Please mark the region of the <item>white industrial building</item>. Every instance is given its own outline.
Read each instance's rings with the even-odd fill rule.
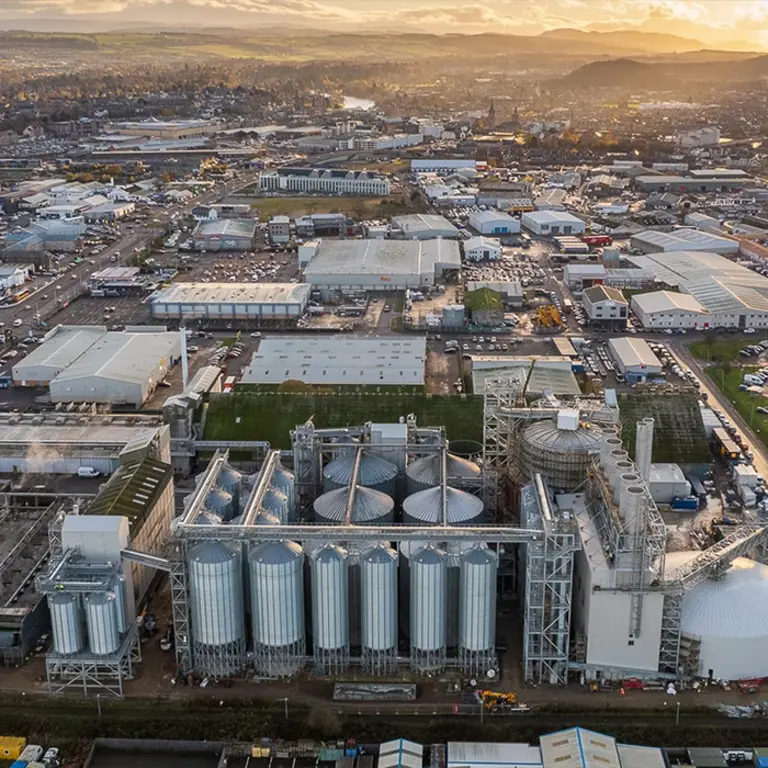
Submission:
[[[534,200],[535,208],[540,211],[544,210],[555,211],[565,211],[566,190],[559,188],[550,188],[542,190]]]
[[[650,465],[648,487],[652,498],[658,504],[669,505],[674,499],[688,497],[691,493],[691,485],[680,466],[672,463],[655,463]]]
[[[739,244],[736,240],[724,237],[702,229],[688,228],[680,228],[669,232],[662,232],[651,230],[632,235],[630,239],[631,247],[648,254],[662,252],[685,251],[698,251],[714,253],[724,255],[737,253],[739,249]]]
[[[500,241],[498,239],[480,236],[467,239],[464,243],[464,255],[466,260],[473,261],[495,261],[501,259],[502,250]]]
[[[582,302],[585,312],[590,324],[597,325],[608,325],[613,328],[621,328],[625,327],[628,315],[628,303],[620,290],[602,285],[598,285],[587,289],[583,293]]]
[[[283,320],[296,319],[305,313],[311,290],[311,285],[296,283],[174,283],[168,288],[154,294],[150,300],[152,316],[161,319],[179,318],[185,319],[232,320],[258,319],[271,320]]]
[[[27,265],[14,265],[9,265],[0,267],[0,289],[9,290],[24,284],[29,276],[30,267]]]
[[[704,329],[710,326],[712,318],[710,313],[692,296],[680,293],[667,291],[658,291],[650,293],[639,294],[632,297],[632,310],[644,328],[700,328]]]
[[[656,321],[656,327],[673,327],[678,319],[686,320],[685,314],[692,315],[687,320],[692,328],[700,316],[698,327],[768,328],[768,278],[714,253],[690,251],[668,252],[629,257],[636,266],[651,273],[658,282],[677,287],[680,291],[693,297],[709,318],[697,315],[701,310],[693,302],[683,306],[680,319],[674,312],[661,313],[666,319]],[[650,308],[655,309],[652,299],[644,299],[651,302]],[[633,297],[633,309],[637,297]],[[685,301],[674,297],[675,301]]]
[[[419,241],[370,240],[319,241],[304,271],[304,280],[322,292],[384,291],[435,285],[448,271],[459,271],[461,264],[459,245],[455,240],[438,239]]]
[[[457,159],[437,158],[430,158],[428,159],[417,159],[411,160],[410,168],[412,172],[419,173],[425,173],[429,172],[442,173],[460,170],[465,168],[475,170],[477,167],[477,160],[470,158]]]
[[[634,382],[643,381],[650,376],[660,376],[662,372],[662,364],[653,352],[647,342],[642,339],[626,337],[610,338],[608,344],[609,352],[619,370],[628,380]]]
[[[252,249],[257,228],[256,221],[240,219],[218,219],[209,221],[200,221],[193,235],[194,246],[196,250],[215,251],[243,251]]]
[[[585,233],[585,222],[572,214],[565,212],[560,212],[546,210],[522,213],[522,227],[539,236],[550,236],[572,234],[576,235]]]
[[[390,233],[391,237],[409,240],[425,240],[437,238],[458,238],[460,234],[459,230],[445,217],[433,214],[412,214],[392,217]]]
[[[390,195],[390,181],[385,177],[366,171],[350,171],[338,169],[284,167],[275,170],[263,171],[259,178],[259,189],[263,191],[355,195]]]
[[[300,381],[306,384],[337,386],[422,386],[425,382],[426,338],[379,337],[349,338],[341,336],[305,336],[292,338],[268,337],[261,341],[258,352],[254,354],[241,379],[242,384],[280,384],[286,381]]]
[[[603,264],[567,263],[563,270],[563,279],[567,286],[574,291],[579,292],[595,284],[602,284],[605,280],[608,272]]]
[[[469,217],[469,225],[482,235],[505,235],[519,233],[521,228],[520,220],[500,211],[492,210],[481,211],[471,213]]]

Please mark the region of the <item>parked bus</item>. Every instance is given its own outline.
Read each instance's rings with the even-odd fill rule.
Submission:
[[[18,303],[22,302],[27,299],[30,295],[30,291],[28,289],[24,289],[12,295],[12,299],[13,303]]]

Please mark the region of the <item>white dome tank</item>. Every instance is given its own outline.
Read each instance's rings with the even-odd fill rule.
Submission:
[[[120,647],[120,634],[118,630],[115,595],[110,592],[96,592],[85,596],[84,601],[89,647],[90,651],[95,655],[104,656],[112,654]]]
[[[350,620],[349,599],[348,557],[346,550],[338,546],[327,544],[311,554],[311,583],[313,640],[315,667],[323,674],[342,671],[348,666],[350,638],[349,627]]]
[[[221,471],[216,481],[217,486],[232,496],[235,506],[239,508],[243,484],[243,474],[229,466],[225,466]]]
[[[447,555],[429,544],[421,549],[410,558],[410,621],[411,665],[414,670],[421,673],[441,670],[445,664],[447,632]]]
[[[406,470],[407,488],[408,495],[440,485],[441,479],[441,457],[438,452],[415,460],[409,464]],[[479,478],[481,474],[481,469],[476,463],[450,453],[447,456],[447,472],[450,484],[458,484],[462,480],[474,480]]]
[[[351,517],[353,523],[361,525],[374,525],[394,522],[394,502],[391,496],[369,487],[357,485]],[[344,521],[348,498],[349,488],[345,486],[325,493],[316,499],[313,505],[315,523],[340,524]]]
[[[403,523],[409,525],[437,525],[442,523],[442,491],[440,487],[432,487],[408,496],[403,503]],[[479,498],[459,489],[448,487],[446,491],[446,518],[449,525],[475,525],[485,522],[484,505]]]
[[[377,455],[364,452],[361,457],[358,478],[358,485],[377,490],[394,498],[396,494],[398,469],[396,465]],[[356,456],[352,454],[344,455],[326,465],[323,470],[323,488],[326,492],[340,488],[348,487],[352,480]]]
[[[80,652],[84,647],[82,610],[79,596],[71,593],[56,593],[48,595],[47,599],[50,613],[53,638],[53,649],[57,654],[70,655]]]

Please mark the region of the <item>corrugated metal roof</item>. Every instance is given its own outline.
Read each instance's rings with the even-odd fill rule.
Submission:
[[[621,768],[615,738],[582,728],[572,728],[567,730],[545,735],[539,738],[544,768]]]
[[[611,338],[609,341],[609,348],[613,357],[618,361],[626,368],[640,367],[661,369],[661,364],[659,360],[644,340],[625,337],[619,338]]]
[[[398,468],[391,462],[377,455],[363,452],[360,462],[358,480],[359,484],[365,486],[375,486],[393,480],[398,475]],[[324,467],[323,477],[339,485],[345,485],[351,483],[355,462],[355,453],[353,450],[349,455],[343,456],[331,462]]]
[[[157,292],[151,298],[152,304],[170,304],[193,303],[198,304],[217,303],[255,303],[306,304],[312,287],[307,284],[271,283],[176,283],[165,290]]]
[[[394,500],[386,494],[373,489],[357,485],[352,513],[352,522],[362,524],[379,521],[392,514],[394,507]],[[325,520],[336,521],[340,523],[344,521],[349,492],[349,488],[339,488],[323,494],[315,500],[314,505],[315,514],[321,517]]]
[[[687,250],[716,252],[721,251],[730,253],[738,251],[738,242],[734,240],[723,237],[704,231],[692,228],[680,228],[668,233],[651,230],[632,235],[632,241],[655,247],[662,251],[683,251]]]
[[[442,488],[434,487],[413,494],[407,497],[403,503],[403,513],[413,519],[427,523],[442,523]],[[464,491],[449,487],[446,491],[446,517],[448,524],[458,525],[477,520],[483,513],[483,504],[480,499]]]
[[[647,314],[660,313],[668,313],[676,311],[681,311],[693,313],[706,313],[707,311],[694,296],[667,291],[658,291],[649,293],[635,295],[632,302],[642,311]]]
[[[447,768],[516,768],[523,766],[534,768],[542,765],[541,752],[539,748],[523,743],[460,742],[448,742],[446,749],[446,762]]]
[[[621,764],[621,768],[667,768],[667,763],[661,748],[633,745],[618,744],[617,749]]]

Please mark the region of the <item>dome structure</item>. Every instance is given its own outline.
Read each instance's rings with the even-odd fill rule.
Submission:
[[[407,497],[403,504],[403,520],[405,524],[426,525],[436,525],[442,523],[442,492],[440,487],[433,487],[413,494]],[[448,486],[446,490],[446,516],[448,525],[466,525],[479,524],[485,522],[484,508],[483,502],[474,495]]]
[[[394,500],[388,495],[372,488],[358,485],[356,489],[351,518],[352,522],[363,525],[383,524],[394,520]],[[326,492],[314,501],[314,520],[319,523],[334,524],[340,524],[344,521],[349,493],[349,489],[345,487]]]
[[[406,470],[407,486],[407,491],[409,495],[425,489],[439,485],[441,480],[441,458],[439,452],[415,460],[409,464]],[[450,453],[446,457],[448,479],[450,484],[459,483],[463,480],[477,480],[481,474],[481,469],[476,463]]]
[[[357,484],[382,492],[392,497],[396,496],[398,468],[393,463],[374,454],[363,452],[361,457]],[[334,489],[348,487],[352,479],[356,457],[354,453],[348,453],[327,464],[323,470],[323,489],[327,492]]]

